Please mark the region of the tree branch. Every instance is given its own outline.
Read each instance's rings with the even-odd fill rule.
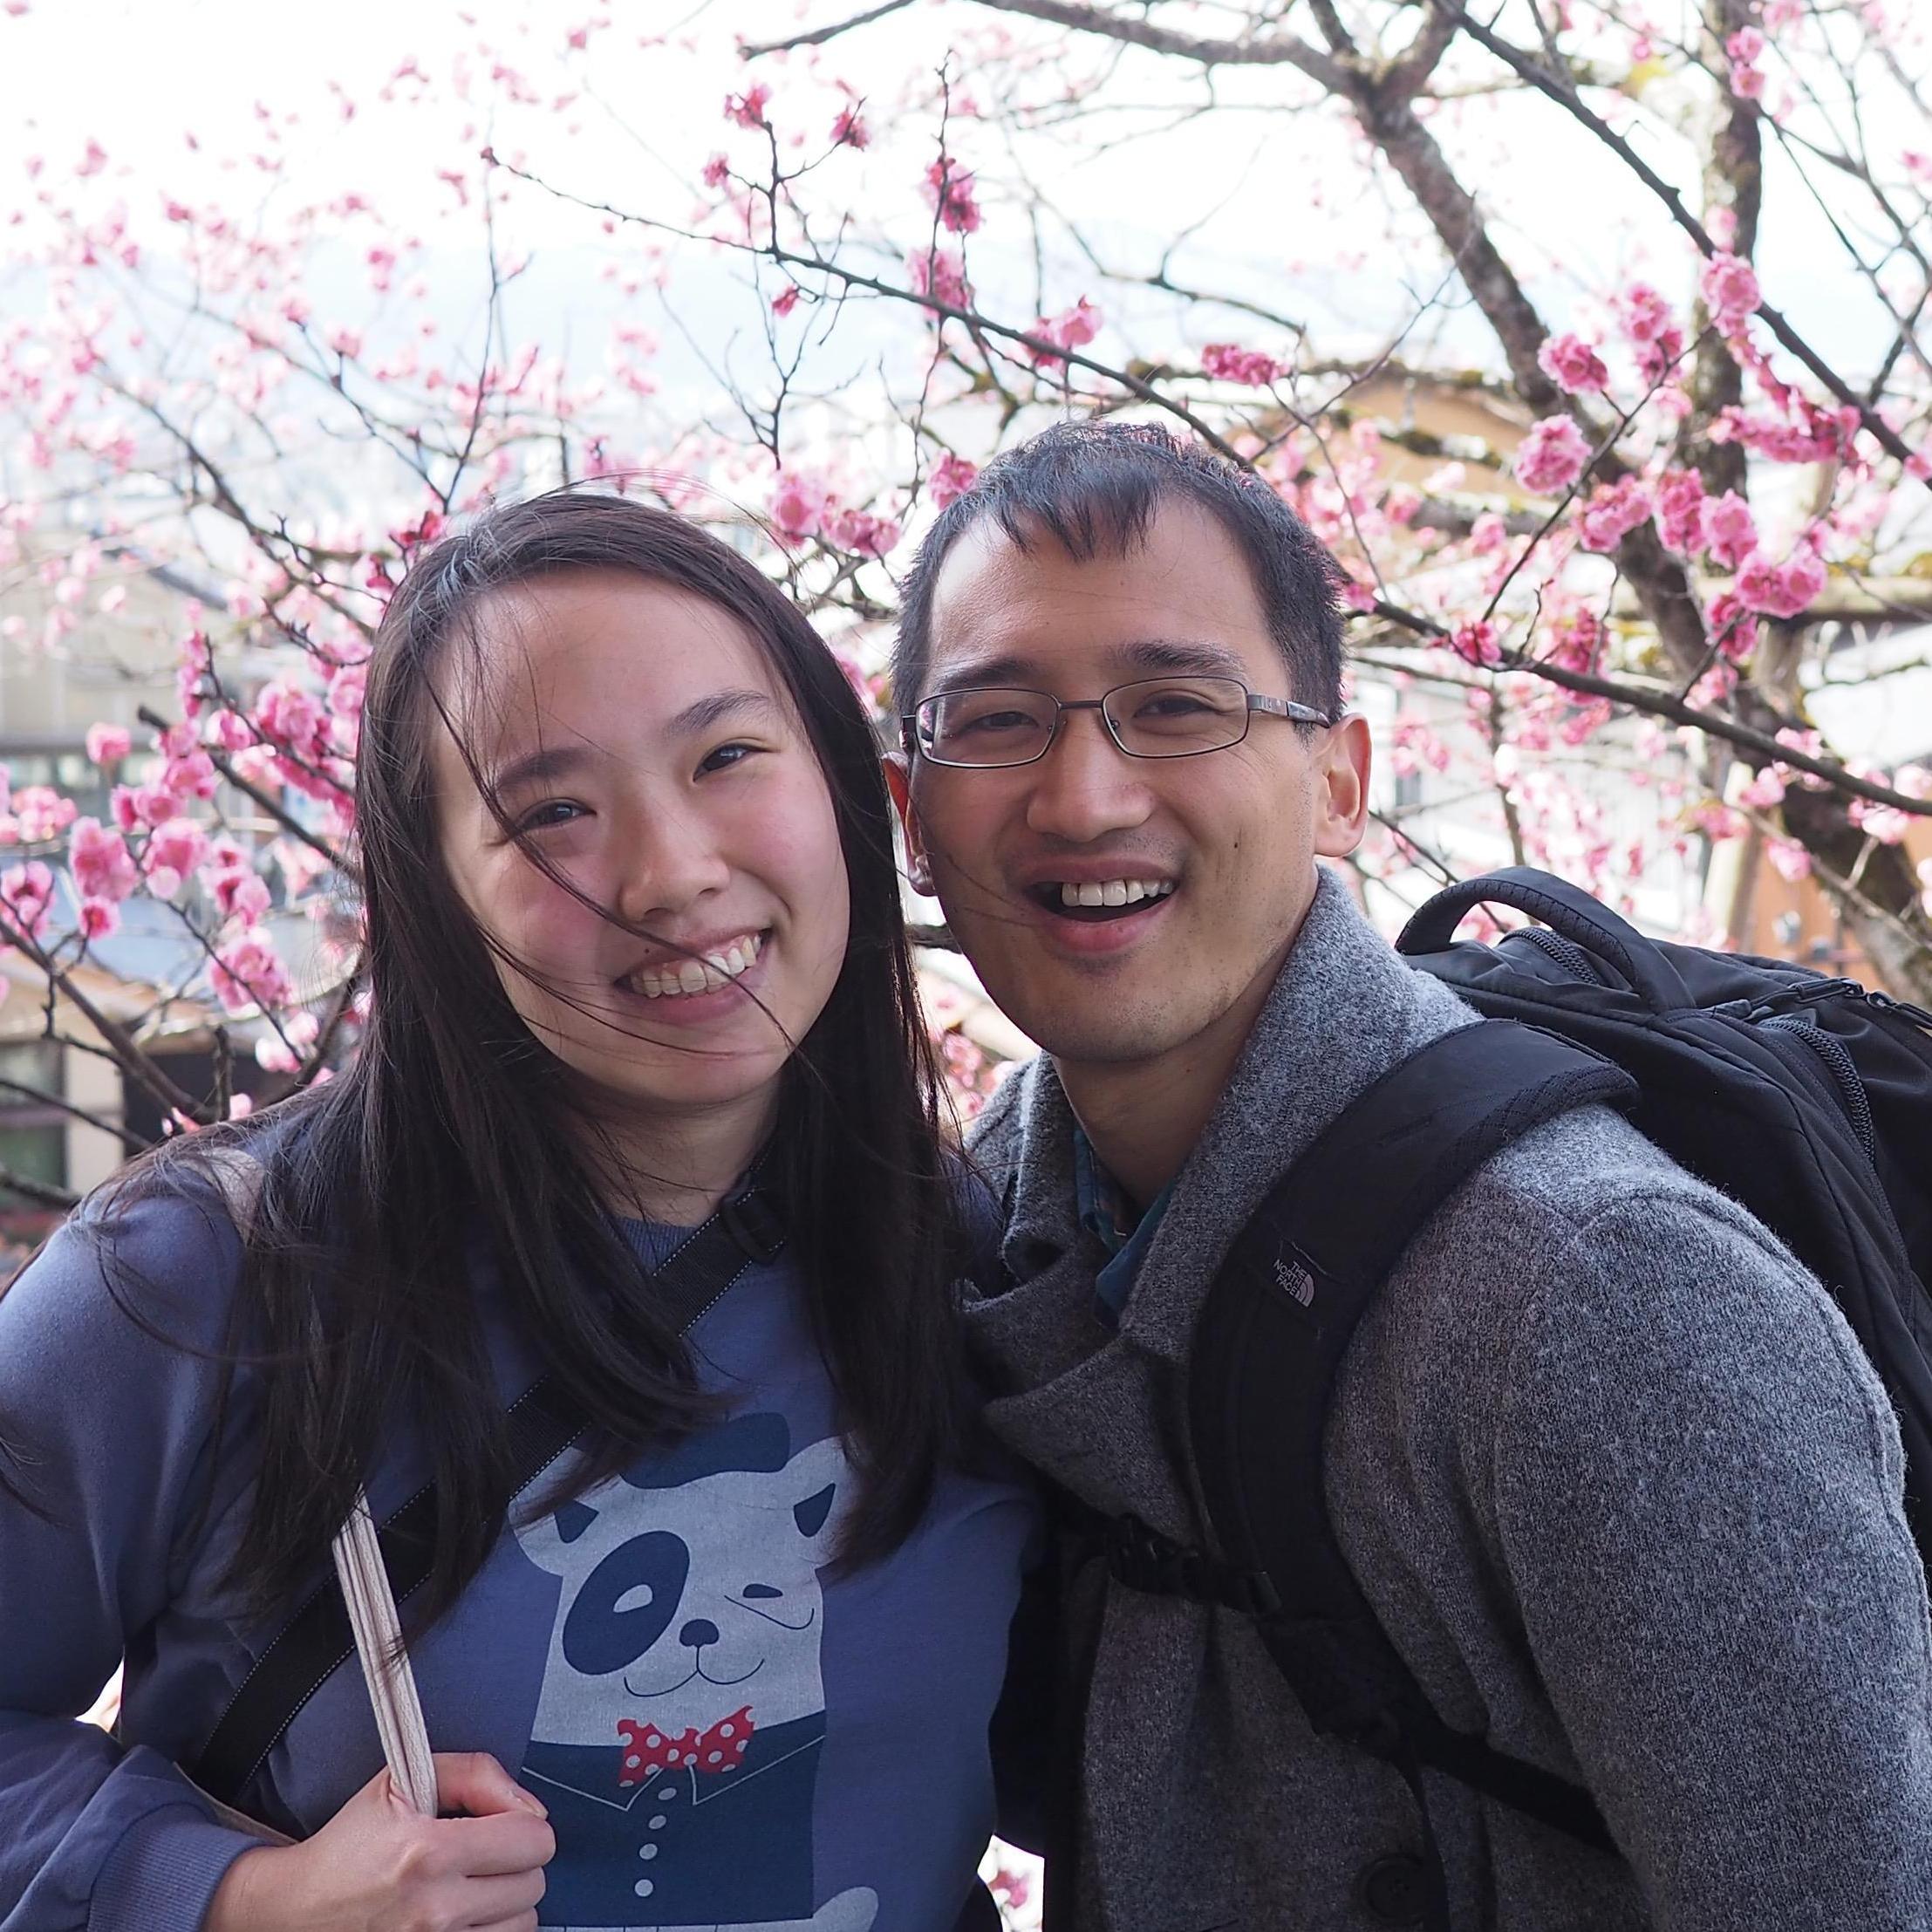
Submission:
[[[912,0],[884,0],[883,3],[843,21],[780,41],[758,44],[740,44],[740,57],[748,61],[768,55],[788,52],[799,48],[820,45],[905,8]]]
[[[224,753],[204,746],[212,764],[227,782],[246,796],[283,829],[354,882],[359,883],[359,875],[347,858],[295,817],[271,795],[235,771],[232,761]],[[145,705],[137,711],[138,720],[163,734],[171,728],[167,720]]]
[[[977,3],[1001,12],[1018,14],[1213,67],[1219,65],[1291,65],[1335,93],[1344,91],[1345,77],[1339,65],[1298,36],[1285,34],[1248,40],[1221,40],[1179,33],[1143,18],[1125,17],[1078,0],[975,0]]]
[[[0,1191],[10,1192],[37,1205],[66,1212],[78,1204],[79,1196],[70,1190],[51,1184],[22,1176],[10,1169],[0,1165]]]
[[[1451,11],[1467,32],[1536,89],[1563,107],[1616,154],[1668,208],[1673,218],[1708,259],[1721,251],[1702,224],[1685,207],[1680,191],[1662,178],[1628,142],[1583,102],[1576,90],[1476,20],[1455,0],[1429,0],[1429,4]],[[1862,427],[1888,454],[1903,464],[1910,464],[1915,453],[1869,405],[1813,350],[1778,310],[1763,302],[1756,311],[1778,339],[1844,406],[1856,411]],[[1932,475],[1924,483],[1932,489]]]
[[[1579,694],[1597,697],[1719,737],[1763,759],[1819,777],[1837,790],[1916,816],[1932,817],[1932,799],[1917,798],[1860,777],[1843,767],[1784,745],[1774,735],[1693,706],[1671,691],[1579,672],[1519,652],[1505,657],[1498,670],[1531,674]],[[1450,633],[1444,625],[1382,599],[1373,609],[1386,621],[1438,645],[1446,645]]]

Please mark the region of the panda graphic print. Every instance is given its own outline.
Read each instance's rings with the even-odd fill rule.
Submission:
[[[515,1532],[525,1555],[561,1583],[522,1781],[546,1804],[558,1840],[540,1917],[558,1932],[625,1928],[708,1928],[734,1932],[869,1932],[877,1914],[877,1894],[862,1886],[823,1901],[814,1892],[814,1803],[826,1722],[821,1656],[824,1601],[817,1571],[830,1560],[854,1478],[836,1436],[795,1448],[783,1415],[750,1412],[695,1436]]]

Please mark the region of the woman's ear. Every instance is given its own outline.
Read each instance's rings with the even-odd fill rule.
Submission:
[[[906,754],[891,751],[884,756],[884,777],[902,827],[907,859],[906,876],[914,891],[924,896],[934,896],[935,889],[916,806],[912,800],[910,767]]]

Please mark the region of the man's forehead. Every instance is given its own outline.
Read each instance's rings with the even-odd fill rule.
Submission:
[[[1074,642],[1045,635],[936,649],[929,682],[947,688],[988,684],[1049,684],[1071,664],[1125,681],[1171,674],[1246,677],[1252,668],[1242,651],[1205,634],[1194,637],[1133,636],[1101,642]]]

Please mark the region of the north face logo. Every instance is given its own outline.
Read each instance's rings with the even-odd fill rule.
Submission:
[[[1314,1294],[1314,1280],[1311,1272],[1297,1260],[1283,1254],[1273,1262],[1273,1277],[1276,1287],[1303,1307],[1311,1307]]]

